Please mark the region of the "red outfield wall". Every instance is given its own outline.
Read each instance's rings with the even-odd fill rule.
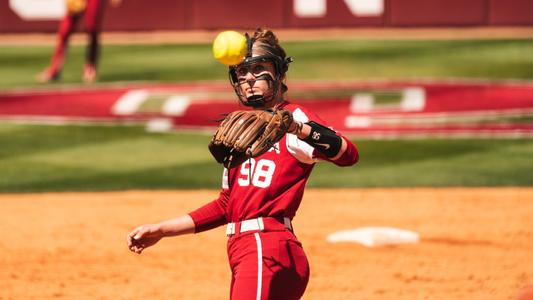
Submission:
[[[176,0],[125,0],[120,8],[112,8],[108,3],[104,24],[105,31],[173,30],[236,28],[248,29],[263,26],[275,28],[332,27],[353,27],[362,26],[385,27],[428,26],[480,26],[503,25],[533,25],[533,1],[529,0],[367,0],[363,1],[345,0],[208,0],[197,1]],[[57,21],[40,19],[24,20],[20,12],[16,13],[14,7],[32,7],[33,1],[61,1],[59,0],[0,0],[0,33],[17,32],[54,32],[57,28]]]
[[[401,82],[337,83],[297,82],[291,84],[290,98],[316,112],[333,127],[349,135],[373,138],[392,138],[438,136],[445,137],[533,137],[533,83],[511,83]],[[209,84],[203,83],[184,85],[172,85],[66,90],[0,93],[0,120],[59,124],[80,123],[99,123],[104,122],[114,124],[135,123],[146,124],[147,130],[162,131],[177,129],[207,129],[212,133],[222,114],[245,108],[238,105],[235,95],[226,82]],[[317,94],[326,94],[330,91],[334,96],[317,98]]]

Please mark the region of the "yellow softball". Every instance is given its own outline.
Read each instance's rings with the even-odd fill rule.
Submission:
[[[235,31],[223,31],[218,34],[214,40],[212,49],[215,60],[216,59],[223,64],[229,66],[239,64],[245,57],[247,49],[247,45],[245,36]]]
[[[65,2],[68,14],[73,15],[79,14],[80,13],[85,10],[86,6],[87,5],[86,0],[66,0]]]

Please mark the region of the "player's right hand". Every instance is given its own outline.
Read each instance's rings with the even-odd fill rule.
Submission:
[[[130,251],[141,254],[143,250],[157,243],[164,236],[161,232],[158,224],[147,224],[138,227],[132,231],[127,235],[127,244]]]

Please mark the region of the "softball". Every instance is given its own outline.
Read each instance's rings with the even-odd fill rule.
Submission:
[[[247,45],[245,36],[235,31],[223,31],[218,34],[214,40],[212,49],[215,60],[216,59],[223,64],[229,66],[239,64],[245,57],[247,49]]]
[[[68,14],[73,15],[79,14],[80,13],[85,10],[86,6],[86,0],[66,0],[65,2]]]

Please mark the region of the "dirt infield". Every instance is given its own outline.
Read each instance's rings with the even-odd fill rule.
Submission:
[[[522,287],[533,282],[533,188],[458,189],[392,189],[308,190],[294,224],[297,234],[303,243],[310,260],[312,273],[305,299],[512,299]],[[172,217],[190,210],[215,197],[217,191],[139,191],[104,193],[81,193],[0,195],[0,253],[0,299],[226,299],[229,292],[229,268],[226,261],[224,228],[196,235],[167,239],[139,256],[129,252],[125,245],[125,234],[136,225]],[[350,243],[328,244],[324,238],[333,231],[355,228],[363,226],[391,226],[417,231],[422,236],[419,244],[370,248]]]

